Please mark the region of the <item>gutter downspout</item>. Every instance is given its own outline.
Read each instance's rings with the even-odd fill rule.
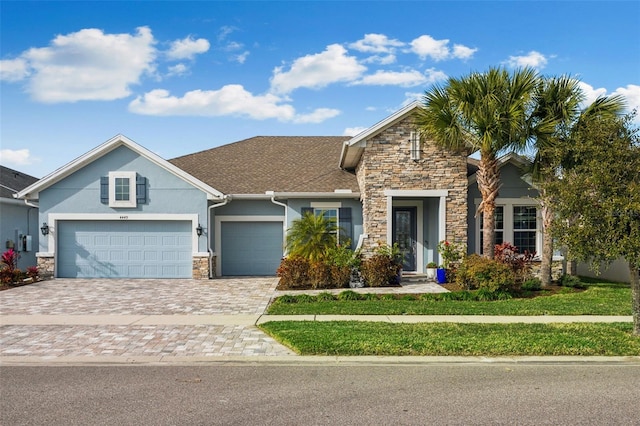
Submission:
[[[207,218],[207,242],[208,240],[207,248],[209,255],[209,279],[213,279],[212,271],[212,267],[213,251],[211,245],[212,244],[211,237],[211,231],[210,233],[211,225],[211,211],[215,208],[221,207],[231,202],[232,198],[228,195],[223,195],[223,202],[221,203],[214,204],[208,207]]]
[[[266,191],[266,194],[271,196],[271,202],[276,205],[282,206],[284,209],[283,235],[283,237],[286,237],[286,230],[288,222],[288,205],[284,203],[275,200],[275,192],[273,191]],[[285,248],[283,253],[283,257],[286,256],[286,243],[285,245],[283,240],[283,245]]]

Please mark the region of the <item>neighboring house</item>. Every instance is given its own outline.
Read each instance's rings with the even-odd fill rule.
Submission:
[[[39,179],[4,166],[0,166],[0,239],[2,246],[2,252],[12,248],[19,253],[18,268],[24,271],[30,266],[36,266],[36,253],[38,249],[38,237],[40,233],[38,219],[38,210],[37,205],[13,198],[14,194],[34,183]]]
[[[469,253],[480,250],[480,220],[474,216],[479,197],[475,177],[477,161],[420,139],[412,120],[420,103],[414,102],[354,137],[256,137],[166,161],[120,134],[18,193],[18,197],[40,204],[40,222],[46,222],[50,233],[40,241],[39,264],[45,272],[60,277],[180,277],[202,279],[211,276],[244,275],[274,275],[284,253],[286,230],[308,210],[335,217],[352,244],[370,253],[380,243],[398,243],[405,253],[404,272],[422,273],[428,261],[440,262],[436,244],[445,238],[468,246]],[[497,201],[502,217],[497,234],[505,241],[518,241],[526,247],[541,252],[541,224],[534,199],[535,195],[519,167],[523,160],[512,154],[499,161],[504,183]]]

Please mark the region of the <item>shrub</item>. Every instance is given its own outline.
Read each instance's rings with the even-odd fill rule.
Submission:
[[[337,295],[337,299],[343,301],[347,301],[360,300],[360,295],[357,293],[351,290],[347,290],[342,292]]]
[[[7,269],[12,273],[17,267],[17,263],[19,256],[18,252],[16,252],[12,247],[2,254],[0,258],[0,263]]]
[[[297,303],[312,303],[316,301],[316,297],[311,295],[305,294],[300,294],[296,296],[297,299]]]
[[[495,246],[494,253],[494,258],[499,262],[509,266],[513,271],[516,284],[520,284],[530,277],[531,273],[531,263],[535,253],[530,253],[526,250],[525,253],[520,254],[517,247],[507,242]]]
[[[290,256],[284,259],[283,259],[277,271],[277,276],[280,277],[280,285],[282,288],[289,289],[305,286],[309,284],[309,270],[310,268],[309,261],[301,256]]]
[[[579,278],[579,277],[572,275],[564,274],[561,278],[559,283],[561,286],[573,288],[577,288],[580,289],[585,287]]]
[[[316,295],[316,301],[321,302],[328,301],[332,301],[336,300],[336,299],[333,294],[332,294],[328,292],[323,292]]]
[[[325,262],[319,261],[315,261],[310,263],[309,272],[309,280],[311,285],[314,289],[331,287],[331,269]]]
[[[536,277],[532,277],[525,280],[522,285],[520,289],[527,291],[537,291],[541,290],[542,286],[541,280],[540,279]]]
[[[457,263],[461,259],[463,255],[463,248],[457,244],[450,242],[446,240],[443,240],[438,243],[437,249],[443,261],[443,266],[446,270],[453,264]]]
[[[30,266],[32,267],[28,267],[26,273],[27,276],[35,281],[37,281],[39,277],[39,271],[38,267],[34,266]]]
[[[330,265],[330,278],[332,286],[338,288],[348,287],[351,277],[352,268],[350,266],[346,266]]]
[[[395,280],[399,272],[399,267],[389,256],[381,254],[374,254],[373,256],[362,261],[361,268],[361,273],[364,280],[365,284],[371,287],[379,287],[388,285]]]
[[[509,290],[513,288],[515,283],[514,271],[508,266],[498,261],[486,258],[476,255],[471,255],[462,263],[456,274],[456,283],[468,290],[479,289],[486,289],[487,291],[494,292],[500,290]]]
[[[287,304],[297,303],[297,297],[293,295],[286,294],[282,296],[281,296],[276,299],[276,303],[280,303]]]

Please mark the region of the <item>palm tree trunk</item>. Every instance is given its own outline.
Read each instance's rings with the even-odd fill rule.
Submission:
[[[540,192],[541,210],[543,234],[543,244],[541,258],[540,277],[542,286],[545,287],[551,285],[552,277],[553,240],[553,237],[551,231],[553,216],[552,204],[546,195],[546,191],[542,188]]]
[[[482,201],[479,206],[476,215],[481,212],[483,215],[483,243],[482,250],[484,256],[492,259],[494,258],[495,236],[495,201],[497,197],[500,186],[500,178],[495,155],[491,154],[481,153],[481,157],[477,174],[477,183],[482,196]]]
[[[628,262],[629,269],[630,273],[630,279],[632,299],[633,327],[633,334],[640,337],[640,268],[638,268],[638,265]]]

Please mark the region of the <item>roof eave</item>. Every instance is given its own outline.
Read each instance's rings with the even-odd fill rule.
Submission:
[[[207,199],[214,200],[223,198],[225,195],[201,181],[164,159],[133,141],[122,134],[118,134],[90,151],[75,159],[29,186],[16,194],[16,198],[37,200],[39,196],[39,192],[60,181],[85,166],[121,146],[125,146],[159,166],[204,192],[207,194]]]

